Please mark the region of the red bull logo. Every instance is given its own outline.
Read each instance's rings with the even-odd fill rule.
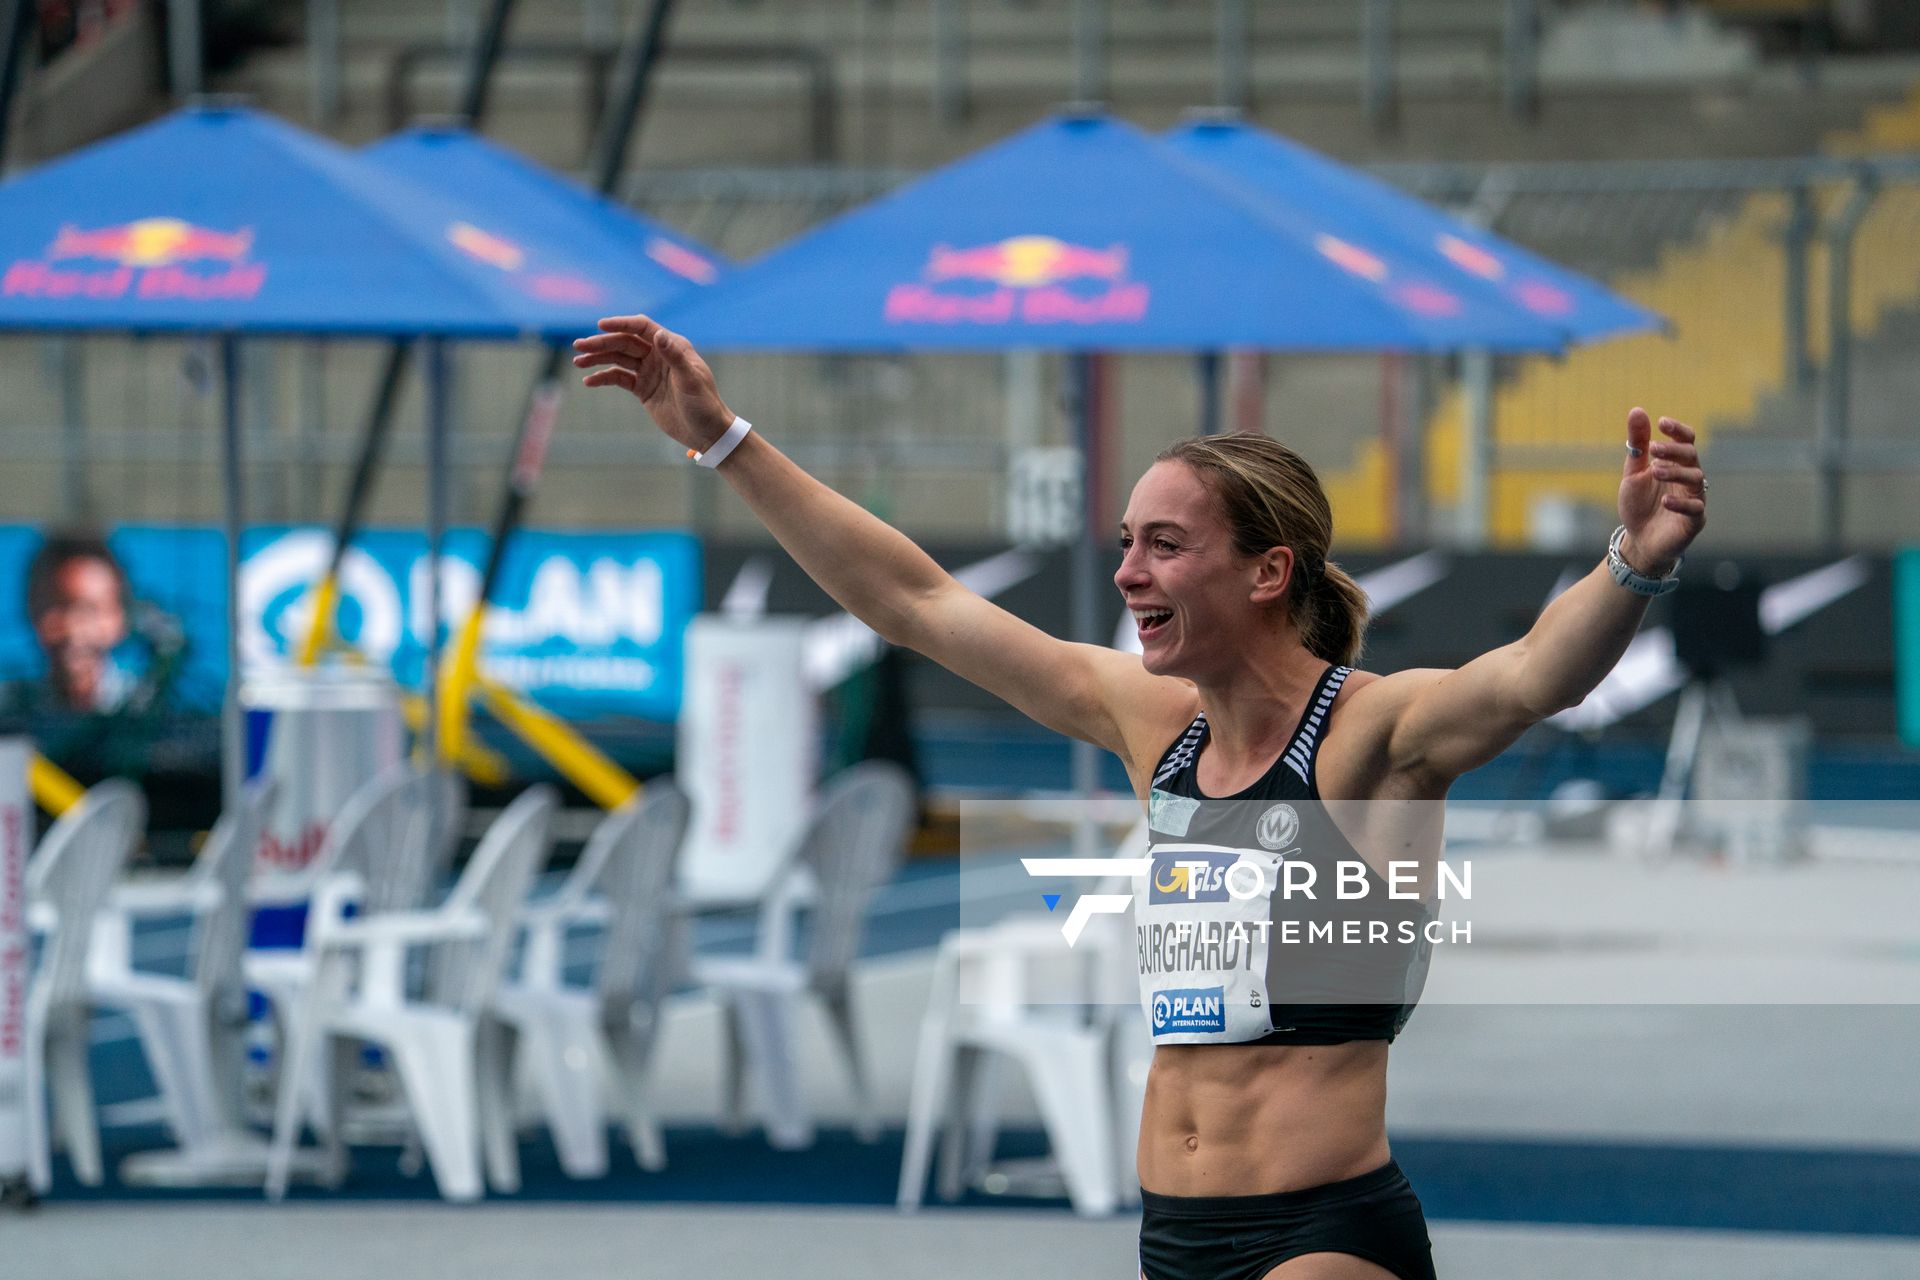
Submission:
[[[1416,281],[1400,285],[1394,289],[1392,295],[1397,302],[1417,314],[1433,317],[1450,317],[1460,314],[1463,304],[1458,296],[1441,287],[1423,282]]]
[[[1497,282],[1506,276],[1506,265],[1492,252],[1449,233],[1441,233],[1436,240],[1436,245],[1443,255],[1462,269],[1485,280]]]
[[[528,272],[528,254],[521,245],[510,239],[465,222],[456,222],[448,227],[446,234],[448,241],[470,257],[513,277],[513,283],[529,295],[542,301],[563,305],[593,306],[604,302],[604,292],[598,284],[576,273],[563,271]]]
[[[1385,260],[1373,252],[1329,234],[1323,233],[1315,237],[1315,246],[1321,254],[1349,273],[1383,287],[1387,298],[1396,305],[1421,316],[1439,318],[1456,316],[1462,312],[1464,304],[1460,296],[1441,286],[1425,280],[1394,279],[1394,271]]]
[[[225,231],[204,227],[173,217],[150,217],[119,225],[91,228],[63,224],[41,258],[13,261],[0,279],[0,294],[13,297],[126,299],[246,300],[256,296],[266,279],[266,264],[248,261],[255,240],[252,228]],[[116,264],[106,269],[76,265],[87,261]],[[212,269],[191,269],[198,264],[213,264]]]
[[[523,281],[524,288],[532,296],[544,301],[564,305],[591,305],[603,302],[605,295],[601,287],[590,280],[572,273],[550,272],[531,275]]]
[[[89,258],[119,262],[136,267],[153,267],[213,259],[233,262],[245,257],[251,248],[254,235],[249,227],[231,233],[215,231],[172,218],[146,218],[122,226],[88,230],[63,225],[46,255],[53,259]]]
[[[704,285],[711,284],[719,277],[716,265],[699,254],[663,238],[653,237],[646,245],[646,254],[662,267],[692,282]]]
[[[1365,249],[1329,234],[1322,233],[1315,237],[1315,247],[1328,259],[1350,273],[1377,283],[1385,282],[1389,274],[1389,268],[1381,258]]]
[[[922,273],[924,283],[896,285],[887,296],[884,313],[888,322],[942,324],[1068,324],[1137,323],[1145,318],[1150,300],[1149,286],[1129,279],[1130,251],[1121,244],[1096,249],[1041,235],[1024,235],[972,247],[933,246]]]
[[[506,272],[514,272],[523,269],[526,256],[524,250],[513,241],[464,222],[456,222],[449,227],[446,234],[449,242],[473,258]]]
[[[1118,244],[1104,250],[1091,249],[1044,236],[1023,236],[971,249],[953,249],[943,245],[934,247],[924,274],[931,280],[976,279],[1014,287],[1030,288],[1046,286],[1070,279],[1095,278],[1103,280],[1121,280],[1126,274],[1129,256],[1125,247]]]
[[[1576,309],[1573,297],[1561,288],[1541,280],[1524,280],[1516,287],[1515,292],[1521,302],[1530,309],[1539,314],[1553,316],[1564,316]]]

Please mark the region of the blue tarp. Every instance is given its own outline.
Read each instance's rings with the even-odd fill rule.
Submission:
[[[574,258],[593,264],[593,282],[602,298],[600,314],[651,310],[682,289],[716,283],[727,269],[725,261],[709,248],[462,128],[442,126],[408,129],[362,149],[361,158],[381,170],[415,182],[461,208],[467,221],[484,230],[474,243],[498,246],[502,262],[525,257],[527,245],[563,246]],[[523,270],[537,270],[537,264],[522,262]]]
[[[1451,288],[1490,290],[1562,329],[1576,342],[1660,327],[1663,319],[1601,285],[1414,198],[1389,184],[1280,137],[1237,122],[1195,122],[1168,133],[1164,141],[1184,155],[1209,165],[1260,195],[1277,216],[1316,227],[1377,252],[1388,246]]]
[[[1559,349],[1565,330],[1489,292],[1460,288],[1392,249],[1309,232],[1271,213],[1257,196],[1126,123],[1098,116],[1052,119],[829,222],[741,269],[711,290],[672,301],[657,317],[705,349],[990,350],[1023,347],[1081,350],[1201,350],[1228,347],[1311,350]]]
[[[561,248],[505,246],[436,195],[367,164],[352,152],[258,112],[231,108],[191,108],[43,165],[0,185],[0,329],[96,329],[494,338],[587,331],[612,302],[598,286],[599,263]]]

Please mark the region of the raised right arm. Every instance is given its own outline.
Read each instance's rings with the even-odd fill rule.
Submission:
[[[1050,636],[960,585],[907,537],[805,472],[756,432],[743,439],[718,470],[807,574],[846,609],[890,642],[910,648],[1005,700],[1043,725],[1114,751],[1137,774],[1136,761],[1160,748],[1165,724],[1191,713],[1191,686],[1147,673],[1137,658],[1098,646],[1073,644]],[[686,341],[642,316],[602,320],[603,334],[577,341],[576,366],[593,369],[585,381],[588,386],[621,386],[640,398],[661,430],[688,449],[705,450],[733,421],[705,363]]]

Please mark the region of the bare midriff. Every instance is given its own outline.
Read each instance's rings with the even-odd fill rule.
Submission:
[[[1157,1047],[1148,1079],[1137,1159],[1141,1187],[1153,1193],[1176,1196],[1256,1195],[1302,1189],[1365,1174],[1389,1160],[1385,1121],[1387,1044],[1382,1040],[1327,1045],[1186,1045]]]

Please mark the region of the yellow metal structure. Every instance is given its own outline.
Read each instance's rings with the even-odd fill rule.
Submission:
[[[641,793],[640,783],[571,728],[567,723],[485,677],[475,674],[473,686],[486,709],[603,808],[614,809]]]
[[[29,786],[37,806],[57,818],[81,800],[85,789],[73,778],[45,757],[36,752],[31,756],[29,768]]]

